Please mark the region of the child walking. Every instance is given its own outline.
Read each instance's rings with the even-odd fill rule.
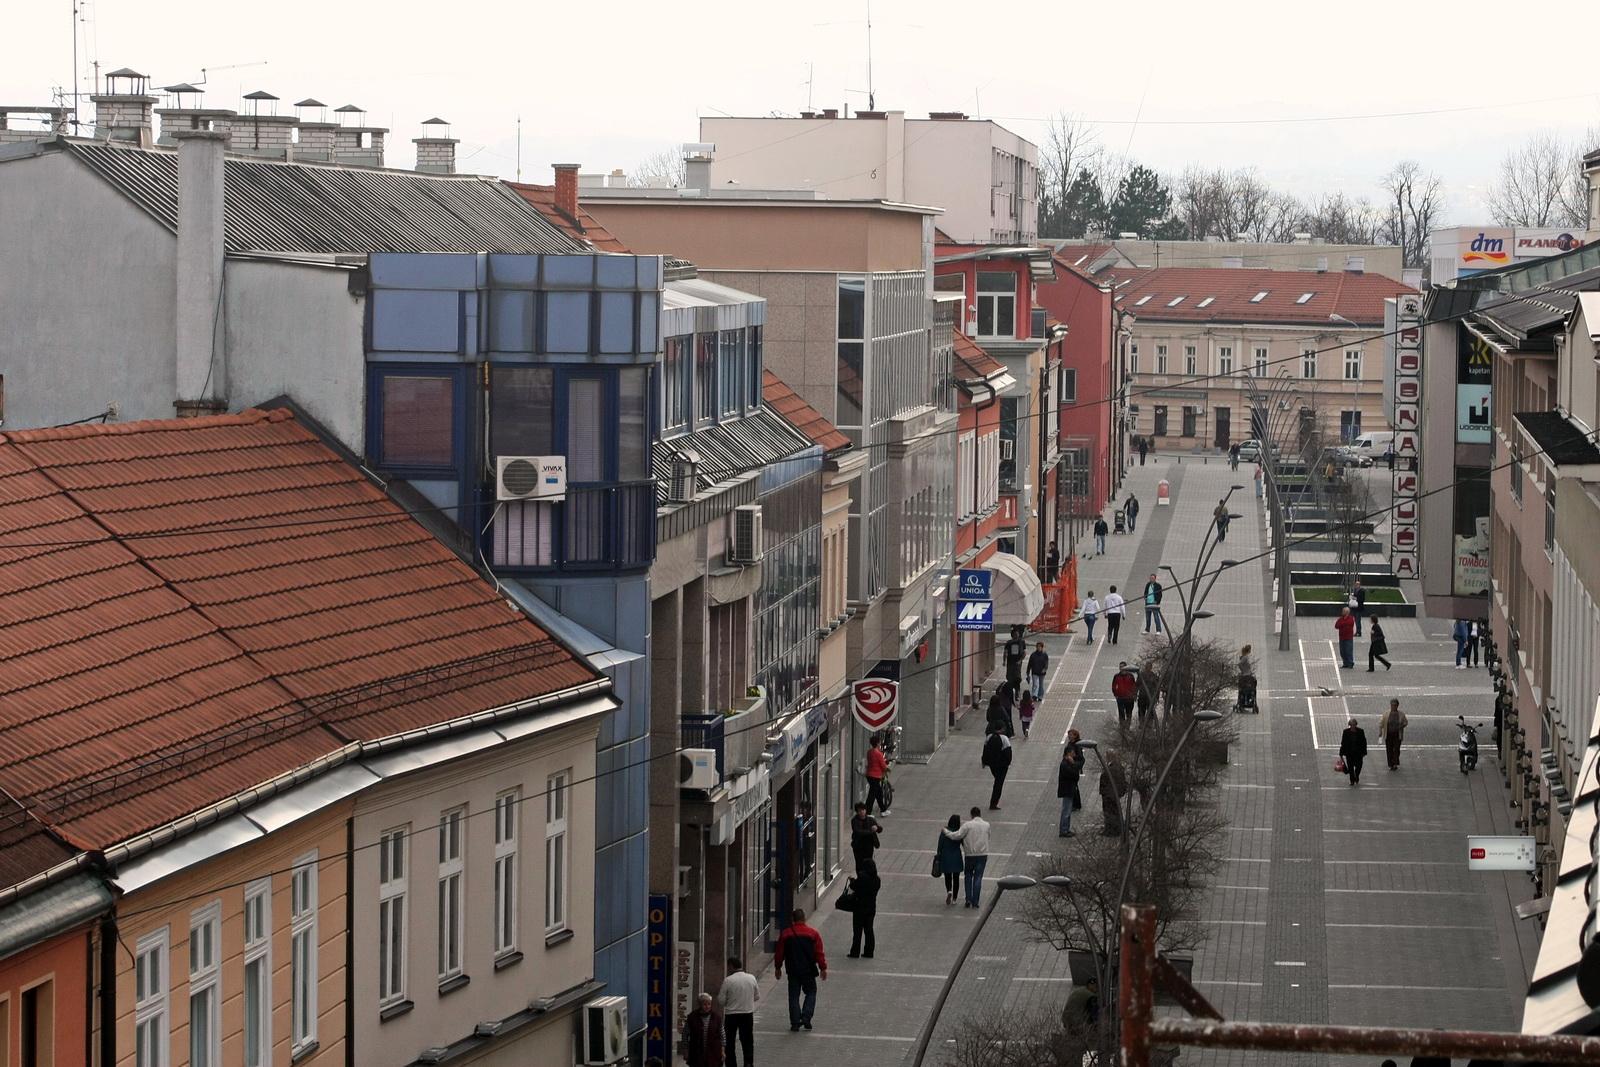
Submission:
[[[1021,724],[1024,740],[1028,739],[1037,704],[1031,691],[1023,690],[1019,711],[1019,719]]]

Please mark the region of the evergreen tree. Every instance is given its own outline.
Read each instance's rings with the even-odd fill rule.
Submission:
[[[1159,175],[1145,166],[1135,164],[1121,179],[1109,211],[1109,227],[1113,234],[1127,232],[1148,236],[1153,227],[1170,216],[1172,205],[1171,193]]]
[[[1108,217],[1104,196],[1097,178],[1087,167],[1078,172],[1068,189],[1062,212],[1062,231],[1069,237],[1082,237],[1092,230],[1105,229]]]

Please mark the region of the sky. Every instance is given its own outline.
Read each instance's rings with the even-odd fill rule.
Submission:
[[[916,0],[876,0],[872,4],[871,86],[879,109],[958,110],[990,118],[1038,142],[1046,119],[1063,113],[1089,120],[1105,146],[1168,173],[1189,166],[1251,168],[1274,186],[1309,199],[1336,192],[1377,198],[1379,178],[1397,159],[1413,158],[1445,179],[1450,224],[1487,221],[1484,196],[1505,153],[1538,132],[1575,142],[1600,122],[1600,85],[1577,42],[1600,42],[1600,1],[1544,0],[1536,25],[1507,26],[1504,0],[1291,2],[1147,0],[1132,5],[1031,0],[1003,4]],[[698,115],[792,113],[807,106],[865,108],[868,88],[867,0],[810,0],[803,4],[717,0],[610,0],[604,3],[480,0],[422,4],[401,0],[290,0],[250,5],[209,0],[77,0],[80,92],[92,92],[92,63],[147,72],[155,86],[207,78],[206,107],[238,107],[241,94],[263,88],[289,104],[305,97],[365,107],[372,123],[392,128],[389,164],[409,167],[422,120],[436,115],[451,120],[462,170],[515,177],[519,118],[523,179],[549,183],[551,162],[579,162],[586,172],[631,168],[644,157],[698,139]],[[7,61],[0,73],[0,104],[36,104],[73,81],[73,0],[6,0],[6,11]]]

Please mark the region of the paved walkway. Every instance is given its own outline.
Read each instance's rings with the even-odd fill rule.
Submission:
[[[1113,582],[1131,601],[1160,562],[1189,574],[1216,501],[1237,480],[1234,508],[1244,514],[1217,555],[1244,561],[1216,583],[1203,633],[1257,650],[1263,715],[1243,718],[1221,794],[1229,829],[1225,861],[1200,916],[1209,938],[1195,954],[1195,982],[1225,1016],[1236,1019],[1516,1029],[1538,931],[1513,924],[1510,907],[1532,895],[1526,877],[1467,873],[1463,834],[1511,832],[1502,776],[1491,757],[1471,777],[1458,774],[1449,722],[1461,710],[1488,720],[1491,705],[1487,674],[1452,670],[1443,621],[1388,627],[1394,671],[1366,675],[1363,640],[1359,673],[1336,669],[1328,620],[1303,619],[1289,653],[1277,653],[1269,606],[1260,505],[1226,463],[1161,458],[1133,471],[1127,485],[1145,504],[1135,534],[1109,537],[1106,556],[1080,560],[1080,587],[1102,597]],[[927,765],[896,768],[896,807],[885,823],[876,959],[848,960],[849,915],[828,909],[817,921],[833,965],[820,993],[814,1032],[789,1032],[784,988],[769,979],[757,1023],[758,1057],[765,1063],[846,1067],[900,1063],[908,1054],[978,912],[944,905],[942,883],[929,875],[931,851],[944,820],[988,799],[989,777],[979,764],[982,718],[969,713]],[[1055,766],[1069,723],[1091,738],[1110,729],[1109,681],[1119,659],[1136,655],[1140,613],[1136,608],[1125,624],[1122,647],[1083,644],[1082,636],[1045,638],[1054,674],[1030,741],[1019,739],[1002,811],[995,813],[988,877],[1033,870],[1038,857],[1077,843],[1056,837]],[[948,1041],[962,1016],[1005,1008],[1057,1013],[1071,987],[1065,955],[1032,940],[1018,918],[1021,902],[1014,893],[1001,902],[963,970],[926,1062],[947,1063]],[[1359,788],[1332,770],[1339,728],[1350,714],[1363,721],[1374,749]],[[1390,694],[1399,696],[1413,723],[1400,772],[1386,772],[1375,723]],[[1373,1064],[1378,1060],[1191,1051],[1180,1062],[1198,1064]],[[1157,508],[1155,482],[1164,476],[1172,483],[1173,505]],[[1094,798],[1097,767],[1092,759],[1081,792]],[[1080,830],[1097,827],[1098,804],[1089,803]]]

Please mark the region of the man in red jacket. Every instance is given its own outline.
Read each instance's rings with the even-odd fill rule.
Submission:
[[[881,736],[873,735],[866,758],[865,775],[868,781],[867,812],[870,816],[875,803],[881,816],[891,814],[884,802],[883,786],[885,777],[888,772],[888,761],[882,750]]]
[[[797,907],[793,912],[791,925],[784,930],[778,941],[775,956],[775,977],[782,978],[784,969],[789,968],[788,991],[791,1031],[811,1030],[817,990],[817,979],[826,980],[827,963],[820,934],[804,922],[805,912]]]
[[[1351,669],[1355,667],[1353,640],[1356,630],[1357,623],[1349,607],[1344,607],[1334,624],[1338,637],[1339,652],[1342,668]]]
[[[1117,672],[1113,677],[1111,687],[1117,707],[1119,722],[1130,722],[1131,720],[1138,691],[1138,677],[1125,661],[1121,661]]]

